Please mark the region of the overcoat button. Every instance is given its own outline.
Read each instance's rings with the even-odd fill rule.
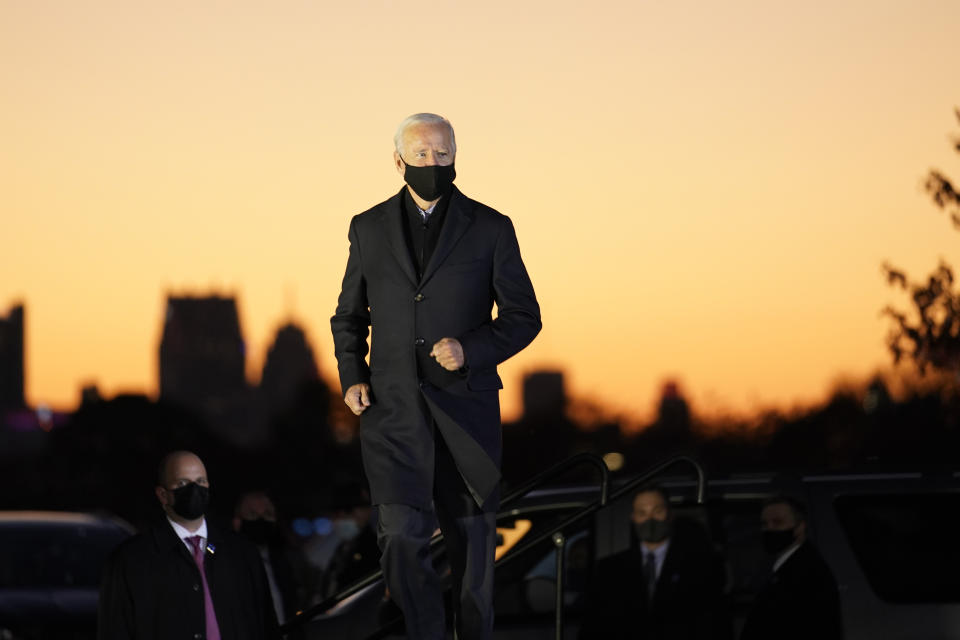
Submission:
[[[418,346],[422,346],[425,344],[425,340],[422,338],[418,337],[415,341],[415,345]]]
[[[415,302],[419,302],[423,300],[425,298],[424,297],[422,293],[418,293],[414,298],[414,299]]]

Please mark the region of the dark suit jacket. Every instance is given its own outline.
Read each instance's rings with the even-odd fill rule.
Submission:
[[[598,565],[588,593],[584,620],[579,636],[579,640],[619,639],[668,640],[702,640],[711,639],[730,640],[732,629],[724,598],[725,571],[721,560],[710,545],[705,532],[693,523],[678,520],[660,573],[652,603],[648,604],[646,589],[642,579],[642,553],[636,541],[632,548],[601,560]]]
[[[832,573],[819,553],[809,542],[804,542],[772,576],[770,581],[758,596],[746,619],[740,638],[744,640],[764,640],[771,638],[786,640],[797,640],[815,638],[819,640],[840,640],[843,636],[842,619],[837,585]]]
[[[331,321],[342,390],[360,382],[370,383],[374,402],[361,416],[362,456],[374,504],[401,503],[426,509],[432,500],[434,442],[432,431],[435,421],[474,497],[487,511],[497,506],[486,499],[494,494],[500,477],[501,441],[497,365],[529,344],[541,328],[539,307],[509,218],[469,198],[453,187],[439,240],[421,279],[417,278],[403,232],[402,192],[352,219],[349,232],[350,252],[336,312]],[[449,373],[428,356],[433,344],[444,336],[458,339],[464,349],[466,369]],[[368,331],[372,326],[370,364],[366,362]],[[498,311],[496,319],[491,317],[494,302]]]
[[[202,638],[205,636],[204,598],[199,571],[191,554],[164,518],[152,528],[125,541],[110,556],[104,568],[100,594],[98,618],[98,640]],[[205,555],[205,569],[222,640],[258,640],[279,638],[277,623],[260,556],[252,544],[237,534],[218,528],[208,521],[209,544],[215,551]]]
[[[285,620],[291,620],[303,606],[304,598],[295,573],[291,556],[287,549],[279,545],[272,545],[267,547],[268,557],[271,571],[282,601],[280,605]],[[261,560],[264,558],[259,548]]]

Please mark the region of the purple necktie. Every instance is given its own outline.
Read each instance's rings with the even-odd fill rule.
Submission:
[[[220,634],[204,567],[204,548],[202,545],[202,538],[199,536],[190,536],[185,539],[190,543],[193,548],[193,557],[199,569],[204,593],[205,615],[205,622],[206,640],[220,640]]]

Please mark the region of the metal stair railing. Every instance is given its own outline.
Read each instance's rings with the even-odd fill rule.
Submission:
[[[572,468],[586,463],[593,464],[600,472],[600,501],[606,504],[609,491],[609,471],[601,457],[591,453],[580,453],[564,460],[538,474],[511,492],[501,499],[499,516],[503,513],[506,507],[514,503],[531,491],[547,482],[556,478]],[[303,626],[316,616],[328,612],[341,602],[379,581],[383,576],[382,570],[376,570],[343,590],[304,611],[297,613],[296,617],[281,626],[281,633],[285,635]],[[430,548],[434,549],[443,542],[443,533],[439,533],[430,540]],[[393,626],[396,620],[385,625],[388,627]]]
[[[571,468],[585,462],[593,464],[601,470],[600,498],[570,515],[560,523],[512,548],[494,564],[496,568],[526,553],[547,539],[552,540],[557,555],[556,564],[557,575],[556,588],[555,639],[562,640],[564,631],[563,627],[564,593],[563,580],[566,538],[563,531],[591,516],[612,501],[624,496],[675,465],[688,464],[693,467],[697,477],[697,488],[696,503],[702,505],[705,499],[706,478],[701,465],[690,456],[675,456],[652,467],[632,479],[610,494],[608,490],[609,471],[601,458],[595,454],[580,453],[546,470],[507,495],[501,502],[501,508],[515,501]],[[285,634],[305,624],[314,617],[331,609],[339,602],[353,595],[382,578],[382,571],[376,571],[350,587],[302,613],[282,627],[281,631]],[[398,625],[403,618],[397,618],[383,625],[366,639],[371,640],[383,637]],[[431,549],[442,542],[442,533],[431,539]]]
[[[555,622],[555,640],[563,640],[563,577],[565,537],[562,533],[570,527],[593,515],[608,503],[629,493],[671,467],[684,463],[690,464],[697,473],[697,504],[703,504],[705,497],[705,475],[700,464],[688,456],[676,456],[661,463],[636,476],[611,494],[606,502],[596,501],[572,514],[560,523],[538,535],[525,540],[502,557],[494,566],[499,566],[527,552],[547,539],[551,539],[557,551],[557,608]]]

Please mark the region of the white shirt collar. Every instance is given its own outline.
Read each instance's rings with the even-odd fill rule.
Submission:
[[[659,578],[665,558],[670,545],[670,539],[668,538],[661,545],[653,549],[649,549],[641,543],[641,550],[645,559],[648,553],[652,553],[654,557],[656,569],[656,576]]]
[[[778,571],[783,565],[797,550],[800,546],[802,542],[795,542],[783,552],[781,554],[774,563],[773,568],[773,572]]]
[[[191,532],[180,524],[167,517],[168,521],[177,535],[183,542],[192,554],[193,548],[187,538],[197,536],[201,536],[201,546],[205,547],[208,540],[208,533],[207,524],[205,518],[202,521],[200,526],[195,532]]]
[[[433,212],[439,202],[439,199],[438,202],[434,203],[432,206],[425,210],[420,208],[418,204],[417,206],[418,212],[420,213],[421,217],[425,219],[429,217]]]

